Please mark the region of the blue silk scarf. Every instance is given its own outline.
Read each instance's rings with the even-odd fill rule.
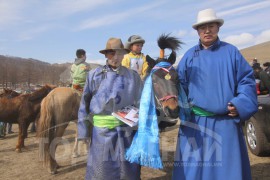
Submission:
[[[139,164],[143,166],[146,166],[157,169],[159,168],[163,168],[162,161],[160,156],[159,143],[159,131],[156,110],[153,87],[152,84],[152,80],[151,76],[156,70],[162,68],[169,67],[172,65],[167,62],[160,62],[153,68],[150,74],[147,78],[145,82],[141,97],[140,103],[139,114],[139,119],[138,130],[134,137],[131,145],[129,149],[127,149],[125,158],[130,162]],[[179,93],[178,100],[180,103],[180,116],[181,120],[187,120],[190,116],[190,109],[188,105],[187,97],[183,89],[179,84],[180,88],[179,89]]]

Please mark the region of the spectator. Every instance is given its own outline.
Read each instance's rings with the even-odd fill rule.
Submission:
[[[270,62],[267,62],[263,64],[264,70],[267,74],[269,77],[270,75]]]
[[[75,89],[81,91],[83,90],[87,74],[90,69],[90,65],[85,62],[86,60],[86,51],[82,49],[78,49],[76,52],[76,54],[77,58],[76,58],[74,63],[71,68],[72,86]]]
[[[259,88],[260,94],[268,94],[270,91],[270,77],[265,70],[264,70],[260,67],[256,66],[255,68],[254,66],[254,74],[255,78],[259,80],[258,83],[259,81]]]
[[[7,133],[10,134],[14,133],[12,130],[12,123],[6,123],[8,127],[6,129]]]
[[[5,126],[3,122],[0,122],[0,138],[3,138],[5,135],[5,127],[4,129]]]

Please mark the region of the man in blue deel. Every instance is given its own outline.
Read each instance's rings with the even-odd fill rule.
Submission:
[[[106,65],[98,67],[95,69],[91,70],[87,76],[78,114],[78,139],[84,139],[88,138],[90,131],[87,126],[90,122],[88,118],[89,113],[93,116],[93,131],[91,137],[91,144],[88,156],[85,180],[90,180],[95,179],[102,180],[115,180],[119,179],[132,180],[136,180],[140,179],[140,165],[126,161],[124,156],[127,148],[129,147],[136,132],[135,130],[113,116],[111,114],[127,106],[133,105],[138,107],[142,88],[142,82],[138,73],[123,66],[121,66],[121,62],[124,56],[127,52],[122,43],[121,39],[117,38],[111,38],[107,41],[106,48],[100,51],[98,51],[106,56]]]
[[[251,179],[250,165],[246,146],[241,126],[242,122],[249,119],[257,110],[257,101],[255,80],[253,76],[253,70],[240,53],[236,47],[219,39],[218,34],[220,28],[223,24],[224,20],[217,17],[214,9],[207,9],[199,12],[197,18],[197,22],[192,26],[197,32],[200,38],[199,43],[187,51],[181,60],[178,66],[179,79],[185,90],[188,96],[188,100],[192,110],[192,115],[190,119],[181,121],[179,133],[173,173],[173,179],[190,180],[216,180],[229,179],[246,180]]]

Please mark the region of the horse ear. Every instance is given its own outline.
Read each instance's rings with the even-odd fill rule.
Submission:
[[[175,63],[176,59],[176,54],[173,50],[168,59],[169,60],[167,61],[173,65]]]
[[[156,65],[156,61],[153,59],[148,55],[146,55],[146,60],[148,64],[149,69],[151,69]]]

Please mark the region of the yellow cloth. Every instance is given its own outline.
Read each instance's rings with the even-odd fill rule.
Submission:
[[[136,55],[131,52],[130,53],[125,55],[122,61],[122,66],[124,66],[130,69],[131,64],[130,59],[136,58],[137,59],[142,58],[143,60],[142,68],[141,72],[142,73],[138,72],[142,80],[147,74],[148,64],[146,60],[146,58],[143,53],[138,55]]]

